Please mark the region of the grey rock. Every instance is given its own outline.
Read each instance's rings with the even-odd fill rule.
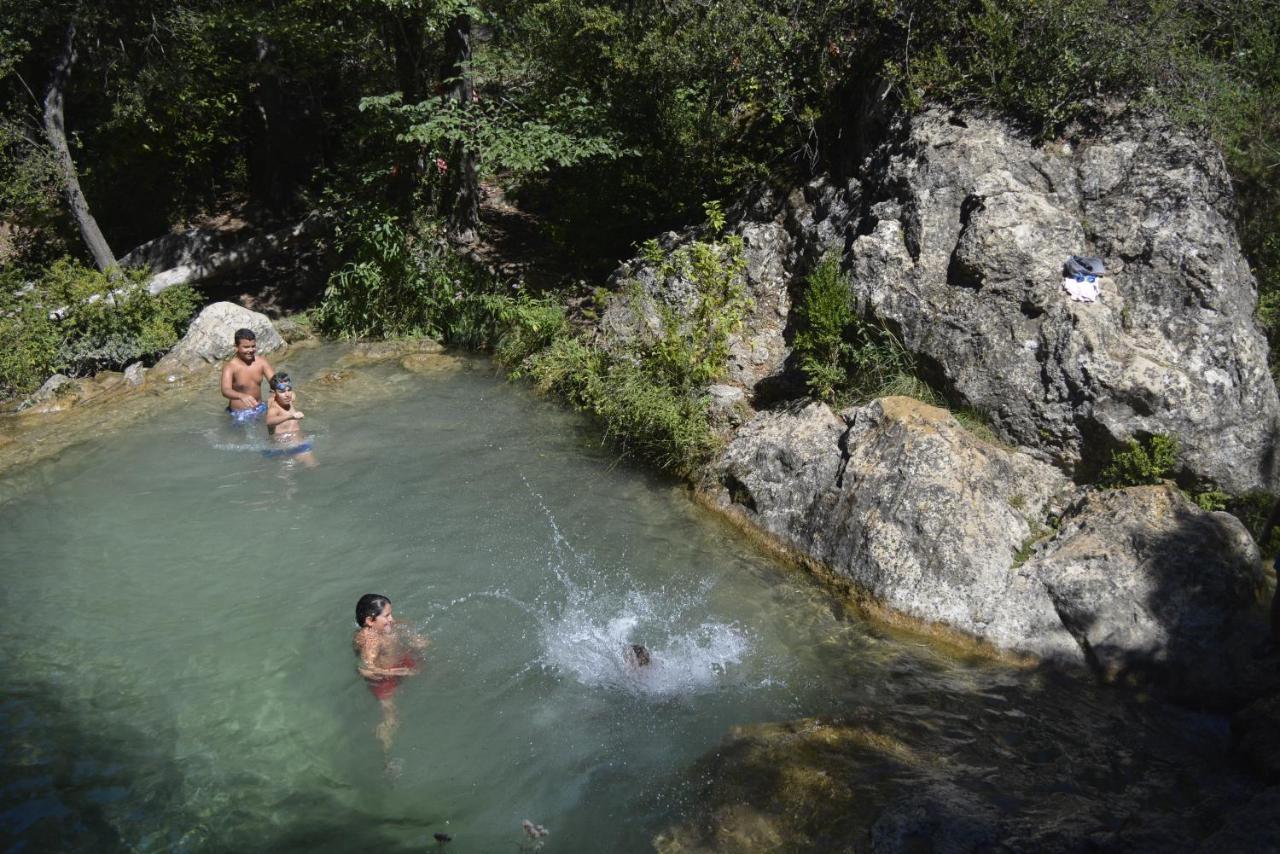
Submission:
[[[59,373],[51,376],[42,384],[38,390],[18,405],[17,411],[50,412],[57,412],[71,405],[76,397],[68,392],[78,387],[76,381],[65,375]]]
[[[1208,705],[1229,702],[1242,636],[1260,630],[1258,602],[1261,581],[1256,548],[1244,527],[1229,514],[1204,512],[1170,485],[1082,495],[1052,466],[970,435],[946,412],[907,398],[888,398],[837,414],[821,403],[759,415],[740,429],[715,465],[721,505],[831,569],[894,610],[929,623],[943,624],[1010,651],[1055,661],[1090,665],[1103,677],[1166,684],[1180,695]],[[1045,523],[1061,520],[1056,534]]]
[[[145,377],[147,373],[147,368],[140,362],[135,362],[125,368],[124,373],[125,381],[129,386],[134,387],[141,385],[145,382]]]
[[[1012,564],[1070,483],[1058,471],[1029,457],[986,443],[966,432],[947,412],[908,398],[889,398],[838,414],[818,402],[792,412],[762,413],[740,430],[716,464],[725,502],[779,540],[833,569],[893,609],[923,621],[948,625],[1001,647],[1058,659],[1084,661],[1080,648],[1060,622],[1037,578]]]
[[[57,396],[62,388],[70,384],[74,384],[74,380],[67,376],[59,373],[49,377],[31,397],[30,400],[34,402],[43,402],[51,399]]]
[[[1133,437],[1165,432],[1180,439],[1182,469],[1236,492],[1275,486],[1272,443],[1280,405],[1266,368],[1266,343],[1254,319],[1256,289],[1232,228],[1230,179],[1215,149],[1180,132],[1159,116],[1133,117],[1073,151],[1035,146],[996,120],[967,115],[955,123],[937,109],[907,120],[867,164],[864,210],[847,260],[858,305],[900,330],[907,347],[925,358],[954,399],[989,414],[1001,436],[1070,471],[1088,474],[1113,448]],[[1104,257],[1108,269],[1101,302],[1072,303],[1061,287],[1061,265],[1069,253]]]
[[[147,268],[153,273],[197,262],[206,256],[225,250],[243,238],[235,232],[215,228],[193,227],[179,233],[168,233],[138,246],[120,258],[119,262],[122,267],[136,267]]]
[[[1230,701],[1242,651],[1238,632],[1262,634],[1258,605],[1263,583],[1256,546],[1245,527],[1231,514],[1204,512],[1171,485],[1091,493],[1067,514],[1060,530],[1023,568],[1040,580],[1065,628],[1073,635],[1097,672],[1108,679],[1165,682],[1176,694],[1208,705]]]
[[[762,379],[779,373],[790,351],[783,336],[790,309],[789,274],[785,264],[791,250],[791,239],[785,227],[773,222],[746,222],[737,231],[743,242],[746,267],[743,284],[752,304],[743,325],[729,337],[730,352],[725,381],[750,390]],[[699,305],[699,295],[693,283],[678,275],[666,275],[642,256],[622,264],[609,280],[613,293],[602,314],[599,329],[604,346],[619,352],[636,341],[653,341],[664,335],[666,322],[686,323]],[[683,234],[667,233],[658,242],[669,252],[694,240],[695,232]]]
[[[191,324],[182,340],[156,364],[155,369],[163,374],[179,374],[221,361],[231,355],[234,350],[233,333],[240,328],[252,329],[257,337],[257,352],[261,354],[269,353],[284,347],[285,343],[266,316],[229,302],[218,302],[205,307]]]

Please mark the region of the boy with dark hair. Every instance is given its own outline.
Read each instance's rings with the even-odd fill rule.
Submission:
[[[313,443],[304,437],[297,424],[305,415],[294,406],[295,396],[292,381],[287,373],[281,372],[274,375],[270,381],[273,394],[266,413],[266,422],[269,434],[282,447],[262,452],[268,457],[296,457],[309,467],[316,466],[316,461],[311,452]]]
[[[356,617],[359,628],[353,637],[353,647],[358,660],[357,669],[382,707],[383,719],[375,729],[375,735],[382,744],[385,751],[389,751],[398,722],[393,696],[403,678],[419,673],[420,665],[414,653],[424,651],[430,642],[427,638],[413,631],[397,632],[390,600],[381,594],[364,594],[356,604]]]
[[[221,376],[221,394],[229,401],[227,409],[235,422],[246,422],[261,417],[267,408],[261,397],[261,383],[275,377],[275,371],[266,359],[256,355],[256,335],[251,329],[241,328],[234,333],[235,352],[223,368]]]

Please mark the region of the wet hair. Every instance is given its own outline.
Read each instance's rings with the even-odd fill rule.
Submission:
[[[251,340],[256,341],[256,335],[253,330],[246,328],[240,328],[234,332],[234,343],[238,345],[241,340]]]
[[[378,617],[392,602],[384,595],[368,593],[362,596],[356,606],[356,617],[358,626],[364,629],[367,619]]]
[[[269,381],[270,388],[274,391],[279,391],[279,385],[287,385],[292,390],[293,383],[287,372],[277,372]]]
[[[628,664],[637,667],[647,667],[651,662],[651,656],[649,651],[644,645],[638,644],[629,644],[624,652],[624,657]]]

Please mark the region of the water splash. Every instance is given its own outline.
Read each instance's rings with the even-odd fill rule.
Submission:
[[[662,698],[711,691],[734,679],[734,669],[743,662],[752,648],[749,634],[736,625],[705,616],[712,583],[704,579],[690,579],[688,589],[638,590],[626,570],[607,573],[569,543],[542,498],[525,479],[525,485],[544,515],[551,535],[546,565],[554,584],[536,613],[544,647],[542,664],[587,686],[602,686],[638,695]],[[643,644],[650,651],[651,664],[640,668],[627,661],[625,653],[630,644]]]

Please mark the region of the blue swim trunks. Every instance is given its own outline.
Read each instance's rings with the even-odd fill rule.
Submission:
[[[308,452],[313,449],[313,443],[309,440],[292,446],[262,451],[262,455],[267,458],[283,458],[295,456]]]
[[[233,410],[228,406],[226,411],[235,423],[244,423],[256,420],[264,415],[267,410],[267,406],[266,402],[261,402],[251,409],[237,410]]]

